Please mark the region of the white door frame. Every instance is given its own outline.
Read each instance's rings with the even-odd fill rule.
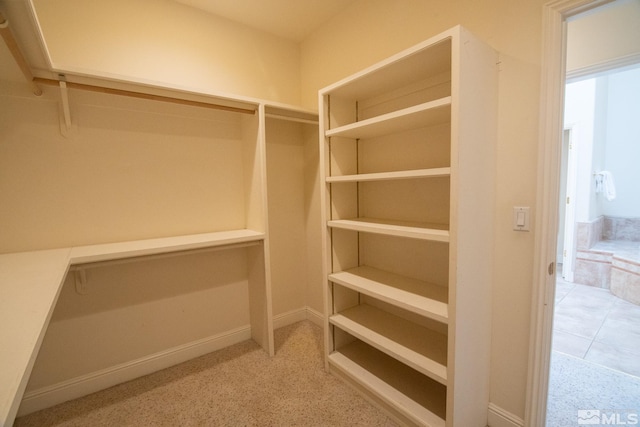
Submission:
[[[559,183],[565,82],[566,78],[566,25],[567,19],[578,14],[613,1],[614,0],[555,0],[544,5],[543,10],[543,39],[542,60],[538,166],[538,185],[537,196],[531,324],[530,348],[525,418],[525,426],[530,427],[544,427],[546,417],[555,284],[555,266],[557,247],[557,239]]]
[[[567,141],[563,140],[562,144],[567,146],[566,171],[566,200],[559,200],[559,203],[564,203],[565,208],[563,245],[562,268],[562,275],[563,279],[569,282],[573,282],[574,262],[575,258],[576,246],[576,234],[575,212],[577,188],[577,156],[578,152],[576,144],[577,139],[576,134],[577,130],[576,125],[564,128],[563,133],[568,131],[569,137]]]

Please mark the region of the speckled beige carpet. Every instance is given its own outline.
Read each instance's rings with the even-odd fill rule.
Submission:
[[[135,380],[16,419],[15,426],[387,426],[396,426],[393,422],[342,382],[324,371],[322,355],[322,333],[320,328],[307,320],[277,330],[275,334],[276,356],[271,359],[254,341],[247,341]]]

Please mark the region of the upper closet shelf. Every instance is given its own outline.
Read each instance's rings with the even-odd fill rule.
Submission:
[[[328,276],[329,281],[396,306],[443,323],[448,323],[448,288],[446,287],[380,270],[369,266],[361,266],[349,270],[333,273]]]
[[[328,130],[324,133],[326,137],[333,137],[358,138],[358,139],[375,137],[443,123],[450,121],[450,116],[451,96],[428,102],[403,109]]]
[[[444,167],[442,168],[436,168],[385,172],[362,174],[335,176],[331,176],[326,178],[327,183],[353,182],[378,181],[405,179],[445,177],[450,176],[450,167]]]
[[[235,230],[171,237],[85,246],[71,248],[70,264],[74,265],[88,263],[108,261],[119,259],[199,249],[224,246],[243,243],[260,241],[264,239],[264,233],[247,229]]]
[[[329,227],[338,228],[355,231],[418,239],[442,242],[449,242],[449,233],[445,225],[437,224],[397,221],[391,221],[368,218],[355,218],[357,219],[331,220],[327,223]]]

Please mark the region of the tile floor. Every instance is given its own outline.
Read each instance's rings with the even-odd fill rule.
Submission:
[[[640,306],[630,303],[615,296],[606,289],[566,282],[559,276],[556,283],[555,310],[553,333],[553,350],[570,355],[635,376],[640,378]]]

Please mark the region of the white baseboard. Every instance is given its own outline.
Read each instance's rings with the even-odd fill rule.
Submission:
[[[118,384],[161,370],[217,350],[251,339],[251,331],[250,326],[244,326],[233,330],[172,348],[141,358],[68,380],[63,382],[25,393],[17,415],[21,416],[99,391]]]
[[[306,307],[302,307],[304,308],[295,309],[278,315],[274,315],[273,321],[274,329],[278,329],[307,319]]]
[[[309,307],[306,308],[307,315],[307,319],[309,320],[318,326],[322,328],[324,327],[324,322],[325,318],[323,313],[317,311]]]
[[[25,393],[17,415],[21,416],[99,391],[113,386],[175,365],[217,350],[251,339],[251,331],[250,326],[245,326],[224,333],[209,337],[159,352],[148,356],[131,361]],[[274,317],[274,329],[289,325],[300,321],[309,320],[322,328],[324,320],[323,314],[308,307],[303,307]]]
[[[524,420],[492,403],[489,403],[488,422],[488,427],[524,427]]]
[[[321,327],[323,326],[324,318],[323,314],[307,306],[274,316],[273,322],[275,330],[303,320],[308,320]]]

